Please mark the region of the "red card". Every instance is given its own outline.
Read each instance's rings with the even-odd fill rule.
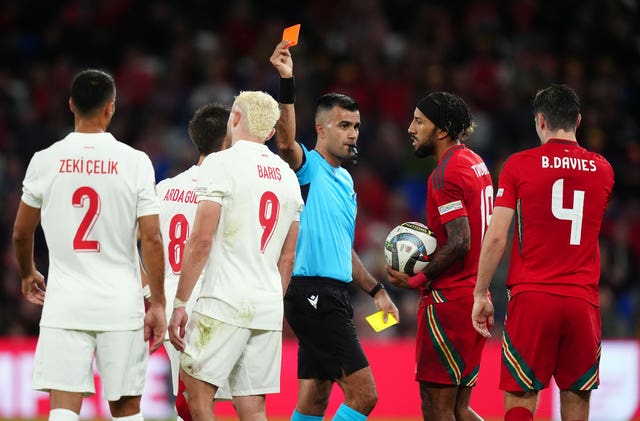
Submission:
[[[296,24],[296,25],[291,26],[284,29],[283,34],[282,41],[286,40],[290,41],[289,47],[295,46],[298,43],[299,33],[301,25],[300,24]]]

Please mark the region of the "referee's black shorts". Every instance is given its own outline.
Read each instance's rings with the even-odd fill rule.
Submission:
[[[296,335],[299,343],[298,356],[298,378],[305,379],[335,380],[364,368],[369,364],[358,339],[353,321],[353,312],[346,283],[329,278],[315,277],[293,277],[284,298],[284,310],[287,321]]]

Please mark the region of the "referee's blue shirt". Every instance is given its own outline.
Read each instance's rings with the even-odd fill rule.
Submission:
[[[305,202],[305,207],[301,214],[300,225],[293,276],[326,277],[345,282],[352,282],[352,267],[351,252],[354,240],[355,222],[357,209],[355,192],[352,178],[348,171],[341,167],[333,167],[315,150],[310,151],[301,144],[305,159],[303,165],[296,172]]]

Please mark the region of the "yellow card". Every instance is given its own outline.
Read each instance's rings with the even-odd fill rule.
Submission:
[[[291,26],[284,29],[283,34],[282,41],[287,40],[291,42],[288,47],[290,47],[294,46],[298,43],[299,33],[301,25],[300,24],[296,24],[296,25]]]
[[[391,326],[398,324],[398,322],[394,316],[389,312],[386,324],[383,320],[383,311],[381,310],[377,312],[370,315],[366,317],[367,322],[371,325],[375,332],[379,332]]]

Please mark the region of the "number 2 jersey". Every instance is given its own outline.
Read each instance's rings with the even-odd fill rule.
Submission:
[[[462,260],[455,261],[452,266],[432,281],[431,289],[422,289],[422,304],[445,301],[472,295],[477,275],[477,269],[482,239],[488,225],[493,208],[493,186],[490,174],[481,157],[462,144],[451,147],[443,154],[436,167],[431,173],[428,180],[427,205],[427,225],[434,233],[440,248],[447,243],[446,224],[456,218],[467,217],[470,230],[470,248]]]
[[[185,245],[194,223],[197,206],[197,200],[196,187],[198,182],[200,167],[195,165],[174,177],[160,181],[156,188],[160,206],[160,225],[163,238],[165,266],[165,296],[167,303],[172,303],[176,293],[181,270]],[[200,291],[204,270],[193,291],[187,304],[187,311],[190,312]],[[167,320],[169,320],[174,309],[169,304],[166,309]]]
[[[136,235],[138,217],[159,213],[153,166],[147,155],[118,141],[109,133],[90,134],[73,132],[46,149],[38,152],[31,159],[24,179],[22,201],[29,206],[41,209],[41,222],[49,252],[49,265],[46,294],[40,325],[48,327],[96,331],[131,330],[142,328],[144,314]]]
[[[198,201],[214,201],[222,206],[220,218],[211,249],[200,294],[193,311],[197,312],[235,326],[252,329],[281,330],[283,318],[283,296],[281,276],[277,265],[285,239],[293,222],[299,221],[303,203],[297,178],[286,162],[264,145],[259,143],[239,140],[231,148],[207,156],[201,165],[200,178],[197,189]]]
[[[495,205],[516,210],[516,222],[507,285],[511,295],[524,291],[536,291],[581,298],[595,305],[599,305],[598,288],[600,269],[599,235],[603,216],[613,188],[614,178],[612,167],[601,155],[582,148],[575,141],[556,139],[551,139],[541,146],[514,154],[506,162],[500,176]]]

